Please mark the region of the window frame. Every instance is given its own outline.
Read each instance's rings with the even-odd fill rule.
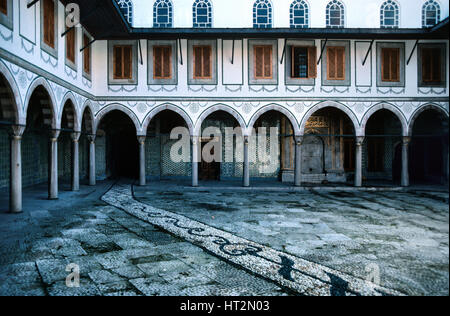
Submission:
[[[253,28],[272,28],[273,24],[273,6],[270,0],[255,0],[255,1],[253,5]],[[267,12],[266,19],[267,17],[267,22],[263,23],[258,22],[258,18],[260,17],[258,14],[259,6],[264,4],[267,8]]]
[[[212,67],[212,46],[208,45],[194,45],[193,48],[193,59],[194,65],[193,70],[193,79],[196,80],[201,80],[212,79]],[[196,56],[195,51],[196,53],[196,48],[200,48],[202,53],[201,60],[202,64],[201,65],[202,74],[201,76],[197,76],[195,75],[196,63]],[[210,67],[209,71],[210,75],[205,77],[204,72],[204,59],[205,61],[204,50],[206,48],[208,48],[210,52],[209,57],[209,67]]]
[[[178,44],[176,40],[148,40],[147,43],[147,85],[176,85],[178,82],[178,75],[177,71],[178,65]],[[171,62],[171,70],[172,78],[160,79],[154,77],[154,46],[170,46],[172,51]]]
[[[392,0],[385,0],[387,1],[383,2],[380,8],[380,28],[387,28],[394,29],[399,28],[400,24],[400,7],[398,3],[396,1]],[[394,18],[393,16],[394,24],[392,25],[387,25],[385,24],[386,18],[386,7],[388,7],[389,6],[393,6],[394,10]]]
[[[405,72],[406,68],[405,59],[405,42],[377,42],[377,62],[376,66],[377,78],[377,87],[405,87]],[[400,81],[383,81],[382,74],[382,52],[383,48],[400,48],[399,65],[400,69],[399,71],[399,75]]]
[[[195,0],[192,7],[193,11],[193,27],[196,28],[211,28],[213,24],[213,13],[212,4],[210,0]],[[198,13],[199,5],[206,5],[207,15],[206,13],[207,22],[198,22],[198,17],[199,17]]]
[[[131,26],[133,25],[133,15],[134,11],[133,2],[132,0],[115,0],[126,22]],[[120,6],[123,4],[124,6]],[[125,7],[126,4],[127,7]]]
[[[83,47],[87,48],[85,48],[82,53],[82,71],[83,75],[86,79],[91,80],[92,78],[92,70],[93,72],[92,65],[92,43],[91,45],[87,47],[86,46],[92,41],[92,37],[87,31],[83,29],[81,41]],[[86,72],[85,65],[85,54],[88,53],[89,55],[89,72]],[[84,40],[85,36],[88,40],[88,43],[85,43]]]
[[[77,71],[78,54],[77,49],[78,45],[78,27],[73,27],[70,32],[68,32],[65,36],[64,44],[65,48],[64,51],[65,51],[64,55],[65,59],[65,64],[69,67],[73,69],[75,71]],[[73,41],[74,41],[73,45],[74,55],[74,59],[73,61],[69,59],[68,52],[68,41],[69,37],[68,37],[71,32],[73,32]],[[65,29],[68,30],[67,26]]]
[[[417,63],[418,69],[417,74],[418,72],[418,87],[429,87],[442,88],[446,88],[447,84],[447,67],[446,63],[447,59],[447,49],[445,43],[419,43],[417,49]],[[425,48],[439,48],[441,51],[441,82],[427,82],[423,81],[422,54],[422,50]]]
[[[400,48],[384,47],[382,48],[381,49],[381,78],[382,82],[399,82],[400,80],[400,62],[401,64],[400,57]],[[393,68],[392,61],[392,52],[396,52],[397,54],[397,59],[398,63],[396,67],[397,78],[392,78],[392,72]],[[389,58],[389,71],[390,77],[388,78],[385,77],[385,65],[386,67],[385,52],[386,50],[390,51]]]
[[[109,40],[108,43],[108,85],[138,85],[138,71],[137,40]],[[114,78],[114,46],[126,46],[128,45],[132,47],[131,60],[132,60],[131,71],[131,79],[118,79]]]
[[[324,48],[325,42],[323,39],[321,42],[321,47],[324,47],[321,63],[322,63],[321,68],[322,86],[351,86],[351,65],[352,67],[350,56],[351,49],[350,45],[350,41],[343,40],[327,41],[326,45]],[[345,61],[344,70],[345,76],[344,80],[328,80],[328,47],[344,47],[345,49],[344,58],[345,56]]]
[[[13,0],[6,0],[7,9],[6,14],[4,12],[0,12],[0,24],[11,30],[13,30],[13,21],[14,11]]]
[[[317,58],[317,48],[315,40],[295,40],[287,40],[286,44],[287,50],[286,48],[285,71],[285,85],[297,85],[314,86],[316,82],[318,73]],[[315,63],[316,69],[316,77],[300,78],[291,77],[292,69],[293,66],[292,59],[293,61],[292,50],[293,47],[302,47],[307,48],[314,47],[316,50],[316,59]]]
[[[303,0],[295,0],[291,3],[290,8],[290,28],[308,28],[309,26],[309,6],[307,2]],[[295,15],[295,11],[297,6],[303,6],[304,10],[304,15],[305,23],[301,24],[299,24],[295,23],[296,16]]]
[[[170,45],[154,45],[153,48],[153,79],[160,80],[168,80],[172,79],[173,74],[172,71],[172,62],[173,53],[172,46]],[[170,49],[169,54],[169,76],[164,76],[164,70],[166,70],[164,66],[164,63],[161,63],[162,70],[161,71],[162,76],[156,76],[155,72],[156,60],[156,55],[155,53],[157,48],[162,49]],[[163,61],[165,54],[161,54],[163,55]]]
[[[153,27],[156,28],[172,28],[173,26],[173,4],[171,0],[156,0],[153,6]],[[161,5],[163,4],[167,5],[168,10],[167,19],[168,17],[168,22],[162,23],[158,22],[158,20],[159,16],[157,11],[160,5]]]
[[[40,17],[40,23],[41,29],[40,27],[41,43],[41,49],[43,50],[50,55],[58,59],[58,40],[59,36],[58,31],[58,9],[59,1],[54,0],[50,0],[48,1],[53,1],[54,5],[54,47],[49,46],[45,41],[44,38],[44,1],[41,1],[39,5],[40,5],[41,16]]]
[[[422,26],[423,28],[427,28],[432,27],[439,23],[441,19],[441,7],[440,3],[434,0],[429,0],[425,2],[422,7]],[[432,25],[427,24],[427,10],[426,10],[430,5],[434,5],[435,7],[436,16],[435,23]]]
[[[345,28],[345,20],[346,22],[345,15],[345,7],[343,3],[341,1],[337,0],[332,0],[327,4],[326,9],[326,27],[329,28]],[[339,7],[340,15],[339,20],[340,18],[340,24],[338,25],[330,25],[332,17],[330,15],[330,9],[336,5]]]
[[[254,73],[253,75],[256,80],[269,80],[273,79],[273,49],[272,45],[254,45],[253,48],[253,57]],[[255,53],[258,48],[262,48],[263,52],[262,70],[263,74],[262,76],[257,76],[256,59],[257,58]],[[266,48],[270,48],[270,65],[269,70],[270,68],[270,76],[266,76],[265,73],[265,67],[266,69],[265,60],[266,62],[265,50]]]
[[[249,39],[248,42],[248,85],[278,85],[278,40],[263,40]],[[272,78],[261,79],[255,78],[254,50],[254,46],[272,46]]]
[[[218,62],[217,51],[217,40],[188,40],[188,73],[187,71],[188,79],[188,85],[218,85],[218,75],[217,71],[218,67],[217,62]],[[194,75],[194,65],[195,61],[194,56],[194,46],[211,46],[211,58],[210,62],[211,68],[211,76],[208,78],[196,78]]]

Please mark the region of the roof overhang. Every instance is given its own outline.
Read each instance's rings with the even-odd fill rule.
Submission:
[[[123,17],[115,1],[107,0],[61,0],[62,4],[75,3],[79,5],[81,23],[86,30],[97,40],[152,39],[176,39],[211,38],[231,39],[250,38],[300,38],[329,39],[351,39],[394,40],[449,39],[449,17],[432,28],[387,29],[383,28],[307,28],[303,29],[287,28],[272,28],[266,29],[244,28],[132,28]]]

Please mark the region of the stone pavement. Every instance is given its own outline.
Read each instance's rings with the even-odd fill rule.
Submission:
[[[391,191],[366,192],[326,189],[311,189],[293,192],[217,189],[212,186],[196,189],[162,182],[134,188],[134,199],[128,185],[112,186],[112,182],[104,182],[93,188],[83,186],[79,193],[61,191],[59,201],[46,201],[46,186],[39,186],[25,191],[24,213],[19,215],[0,214],[0,295],[293,295],[298,294],[321,295],[393,294],[424,295],[448,295],[448,193]],[[66,267],[70,262],[80,265],[81,288],[69,288],[65,285]],[[201,228],[220,237],[201,244],[184,233],[187,227],[195,235],[202,235]],[[173,216],[173,220],[158,222],[148,214],[148,210]],[[269,262],[265,269],[249,267],[241,253],[251,254],[253,267],[264,267],[265,262]],[[141,220],[129,214],[139,210],[147,212]],[[364,282],[368,275],[375,283],[379,277],[380,285]],[[0,195],[0,205],[5,205],[6,196]],[[170,232],[159,230],[152,222]],[[102,197],[112,205],[101,202]]]

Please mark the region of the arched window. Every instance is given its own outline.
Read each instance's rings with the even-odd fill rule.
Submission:
[[[294,1],[293,1],[290,7],[290,24],[291,28],[307,28],[309,25],[309,10],[308,6],[306,2],[302,0],[296,0]]]
[[[129,24],[132,24],[133,20],[133,5],[131,0],[116,0],[117,3],[122,13]]]
[[[340,1],[336,0],[331,0],[333,1],[329,2],[326,8],[326,26],[330,28],[343,28],[345,24],[345,15],[344,6]]]
[[[381,28],[398,28],[399,26],[399,7],[397,3],[395,1],[391,0],[386,0],[382,5],[380,11],[380,24]]]
[[[195,0],[193,6],[193,27],[198,28],[205,28],[212,27],[212,6],[209,0]]]
[[[429,0],[424,3],[422,10],[422,23],[423,27],[431,27],[439,23],[440,19],[440,6],[437,2],[433,0]]]
[[[173,26],[172,21],[172,12],[173,12],[171,0],[156,0],[154,4],[153,17],[153,26],[156,28],[169,28]]]
[[[268,0],[256,0],[253,7],[253,22],[254,28],[271,28],[272,26],[272,5],[270,1]]]

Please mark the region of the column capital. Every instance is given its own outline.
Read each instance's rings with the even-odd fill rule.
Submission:
[[[96,139],[96,135],[92,134],[88,134],[90,135],[87,135],[87,138],[90,143],[94,143]]]
[[[365,138],[364,136],[356,136],[356,146],[362,146],[364,142]]]
[[[304,136],[295,136],[295,141],[297,146],[301,146],[303,142],[304,138]]]
[[[50,137],[52,142],[57,142],[60,135],[60,132],[62,131],[58,130],[51,130],[51,137]]]
[[[146,136],[138,135],[137,138],[140,145],[144,145],[146,140]]]
[[[73,142],[78,142],[81,135],[81,132],[74,132],[72,133],[71,134],[71,138]]]
[[[12,125],[12,137],[16,139],[21,139],[25,130],[26,126],[22,125]]]
[[[250,138],[251,137],[247,136],[242,137],[244,138],[244,145],[247,145],[248,147]]]
[[[410,143],[412,138],[408,136],[404,136],[402,139],[403,143],[403,145],[408,146]]]
[[[195,136],[191,135],[191,141],[193,145],[197,145],[199,142],[200,137],[199,136]]]

